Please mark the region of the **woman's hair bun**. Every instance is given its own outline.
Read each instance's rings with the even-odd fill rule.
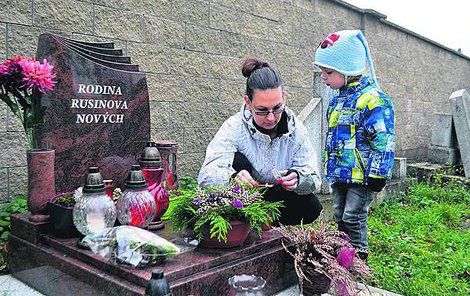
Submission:
[[[270,68],[270,66],[267,62],[263,61],[256,57],[252,56],[251,56],[247,58],[246,58],[242,65],[242,72],[243,76],[247,78],[256,70],[261,68],[266,67]]]

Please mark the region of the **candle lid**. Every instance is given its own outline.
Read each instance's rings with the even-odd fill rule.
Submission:
[[[88,173],[85,179],[85,183],[83,189],[83,193],[94,193],[105,192],[105,184],[101,175],[99,172],[98,167],[89,167]]]

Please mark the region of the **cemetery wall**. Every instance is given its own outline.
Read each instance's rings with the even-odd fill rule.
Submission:
[[[14,55],[35,55],[39,35],[47,31],[84,41],[112,41],[147,73],[150,98],[152,139],[176,140],[180,145],[179,170],[182,175],[196,175],[204,156],[206,146],[224,120],[240,109],[244,87],[244,80],[240,72],[240,64],[247,55],[256,55],[265,59],[280,70],[289,91],[288,104],[295,112],[300,112],[310,99],[319,95],[315,92],[313,67],[314,50],[324,36],[331,32],[344,29],[363,29],[369,42],[381,87],[394,98],[397,126],[397,156],[425,158],[430,139],[433,112],[450,112],[449,96],[454,91],[470,86],[470,58],[389,22],[381,15],[373,11],[365,11],[340,1],[308,0],[213,0],[209,1],[187,0],[90,0],[86,1],[64,0],[3,0],[0,6],[0,55],[1,59]],[[0,109],[0,204],[15,195],[25,193],[27,187],[26,152],[26,141],[20,125],[2,103]]]

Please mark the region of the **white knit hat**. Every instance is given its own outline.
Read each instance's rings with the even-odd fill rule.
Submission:
[[[363,74],[366,69],[366,63],[370,70],[371,76],[374,82],[378,85],[367,41],[360,30],[342,30],[328,35],[318,47],[315,54],[315,65],[333,69],[346,76],[357,76]]]

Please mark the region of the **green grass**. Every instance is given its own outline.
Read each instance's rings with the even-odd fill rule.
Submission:
[[[470,213],[470,191],[459,184],[435,185],[418,184],[412,186],[407,194],[392,199],[372,210],[368,220],[369,230],[370,251],[369,264],[373,269],[374,277],[371,281],[372,285],[391,291],[407,295],[470,295],[470,233],[469,229]]]

